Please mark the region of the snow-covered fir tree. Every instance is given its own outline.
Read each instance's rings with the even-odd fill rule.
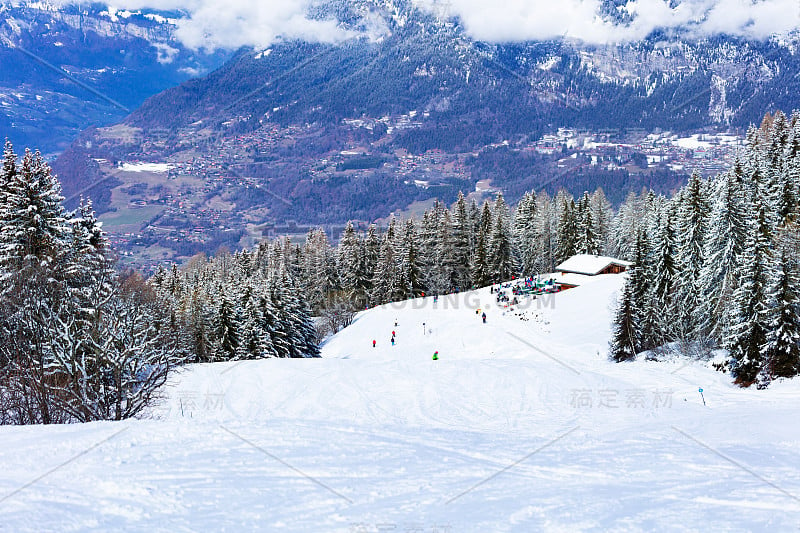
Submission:
[[[539,259],[537,245],[537,230],[536,223],[537,207],[536,194],[531,192],[524,195],[520,200],[517,206],[514,217],[513,230],[514,244],[518,252],[521,273],[525,276],[532,276],[538,273],[538,265]]]
[[[182,324],[171,315],[172,308],[153,296],[139,275],[126,275],[122,280],[114,271],[106,239],[88,201],[83,201],[73,214],[63,209],[60,185],[39,153],[26,152],[20,163],[7,142],[0,181],[0,277],[3,281],[0,296],[0,367],[0,419],[14,423],[49,423],[128,418],[144,410],[173,367],[182,362],[186,338],[177,330]],[[161,271],[162,284],[167,284],[167,271]]]
[[[796,261],[789,257],[789,251],[782,247],[777,258],[777,262],[768,283],[766,298],[768,318],[766,339],[761,349],[764,361],[760,374],[760,381],[763,386],[778,377],[791,377],[800,373],[800,301],[800,273],[797,269]]]
[[[575,213],[576,229],[575,246],[576,252],[582,254],[599,255],[601,251],[602,236],[598,229],[598,225],[595,220],[588,192],[585,192],[577,204]]]
[[[479,287],[485,286],[491,283],[492,275],[489,253],[489,249],[491,242],[492,220],[493,216],[491,208],[488,202],[485,202],[481,211],[480,219],[477,231],[475,248],[470,262],[473,285]]]
[[[769,280],[773,274],[774,264],[771,249],[772,237],[770,233],[765,207],[761,205],[757,220],[751,223],[738,272],[738,285],[733,295],[733,300],[729,314],[729,329],[725,342],[731,356],[731,369],[737,383],[749,385],[755,381],[764,364],[763,348],[766,343],[770,327],[770,316],[767,297]]]
[[[399,289],[401,299],[415,298],[421,295],[425,292],[425,288],[419,263],[419,248],[417,242],[417,235],[416,226],[413,219],[408,219],[405,224],[402,240],[401,257],[399,267],[400,280]]]
[[[752,210],[754,206],[749,202],[750,194],[743,188],[741,164],[737,162],[731,170],[719,176],[713,185],[714,192],[707,236],[705,240],[703,256],[705,260],[699,276],[700,293],[702,294],[700,331],[714,339],[721,340],[727,329],[725,321],[734,290],[738,283],[736,277],[737,265],[747,238],[747,222],[748,210]]]
[[[373,277],[371,301],[373,305],[385,303],[399,299],[401,295],[401,277],[399,265],[400,258],[396,249],[396,235],[397,227],[396,220],[392,218],[382,239],[378,260]]]
[[[453,207],[451,219],[451,228],[449,240],[449,256],[447,260],[447,269],[451,275],[451,287],[460,291],[468,289],[471,285],[471,277],[469,267],[473,236],[467,203],[463,194],[459,193],[458,199]]]
[[[680,274],[677,287],[680,314],[677,318],[680,338],[684,340],[694,337],[700,327],[700,318],[695,311],[701,304],[700,276],[704,263],[704,243],[707,233],[708,202],[704,182],[699,173],[694,172],[679,199],[676,210],[678,222],[677,256]]]
[[[362,238],[356,233],[352,223],[348,222],[342,235],[338,248],[338,271],[342,290],[347,298],[357,302],[361,305],[366,305],[368,292],[371,285],[370,281],[372,274],[369,270],[366,247]]]
[[[555,255],[555,259],[556,263],[561,263],[578,252],[578,224],[576,212],[576,207],[573,198],[562,191],[556,196],[556,202],[558,215],[557,228],[557,239]]]
[[[675,332],[673,328],[672,318],[677,314],[675,292],[677,269],[675,260],[676,244],[672,210],[666,205],[659,219],[652,244],[652,289],[647,303],[651,310],[650,314],[655,316],[656,326],[652,332],[655,337],[651,345],[657,346],[675,339]]]
[[[517,271],[515,257],[512,248],[512,243],[509,225],[509,218],[502,210],[496,208],[496,217],[493,225],[488,248],[489,278],[491,283],[498,283],[510,280],[514,276]]]

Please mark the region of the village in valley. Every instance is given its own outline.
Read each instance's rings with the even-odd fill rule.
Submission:
[[[663,131],[615,130],[592,131],[562,128],[535,139],[525,137],[494,143],[469,152],[446,152],[435,148],[417,154],[391,143],[401,133],[421,127],[423,117],[414,112],[402,116],[345,120],[346,138],[313,125],[283,127],[267,123],[249,133],[221,136],[200,122],[174,132],[157,130],[147,132],[121,125],[100,130],[110,146],[123,143],[140,147],[123,161],[97,158],[103,175],[115,177],[120,184],[113,189],[110,210],[100,216],[123,260],[147,267],[164,260],[186,258],[201,250],[250,246],[263,238],[288,235],[301,239],[310,228],[322,225],[333,239],[339,236],[345,221],[299,220],[292,210],[292,191],[303,183],[323,185],[373,176],[397,178],[424,199],[394,213],[399,217],[413,216],[430,206],[433,199],[447,200],[459,190],[480,202],[506,188],[498,180],[484,177],[478,167],[482,157],[501,151],[507,160],[521,159],[543,189],[569,188],[574,176],[587,172],[624,172],[633,177],[661,170],[683,176],[695,171],[710,177],[730,166],[745,141],[741,132],[678,134]],[[349,217],[359,229],[387,219]],[[228,129],[237,128],[236,120],[225,124]],[[287,175],[295,180],[287,190]]]

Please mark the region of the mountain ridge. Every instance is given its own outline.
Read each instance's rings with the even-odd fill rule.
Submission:
[[[243,48],[206,77],[190,80],[151,97],[119,124],[85,133],[55,164],[67,192],[73,195],[88,188],[83,160],[103,160],[97,179],[104,184],[95,192],[109,201],[95,203],[100,212],[127,207],[111,198],[116,182],[105,177],[118,174],[117,161],[157,162],[173,168],[167,176],[191,175],[194,181],[192,207],[175,206],[166,217],[138,218],[139,229],[176,228],[250,227],[250,235],[291,224],[341,224],[350,219],[368,222],[438,199],[450,203],[459,190],[481,197],[504,190],[512,202],[530,188],[554,193],[562,187],[577,195],[601,185],[616,203],[629,191],[649,187],[666,194],[683,181],[684,166],[651,168],[645,155],[601,153],[564,162],[559,159],[580,155],[563,141],[537,148],[533,144],[564,127],[598,133],[609,143],[634,147],[648,132],[702,133],[730,131],[741,136],[751,123],[760,123],[765,111],[800,108],[798,33],[760,42],[722,35],[695,40],[657,31],[641,42],[601,45],[565,40],[499,44],[472,40],[457,20],[420,10],[409,2],[326,2],[317,17],[336,15],[345,31],[361,36],[334,44],[285,39],[265,48]],[[159,199],[160,205],[174,201],[175,190]],[[239,246],[241,233],[233,232],[230,245]],[[153,175],[149,181],[164,187],[166,180]],[[152,201],[129,195],[129,204]],[[129,176],[129,188],[142,183]],[[147,242],[164,241],[154,234]]]

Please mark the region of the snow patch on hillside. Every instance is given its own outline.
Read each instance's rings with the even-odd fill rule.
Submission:
[[[119,165],[120,170],[127,172],[142,172],[165,173],[169,171],[172,168],[170,164],[162,163],[146,163],[138,162],[134,163],[124,162]]]

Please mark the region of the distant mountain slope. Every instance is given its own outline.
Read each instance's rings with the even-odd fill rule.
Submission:
[[[348,220],[371,222],[389,215],[417,212],[435,198],[451,203],[460,189],[479,201],[502,190],[512,203],[529,189],[555,194],[561,187],[576,195],[601,185],[613,203],[644,187],[667,193],[682,181],[694,162],[683,150],[675,165],[656,154],[633,153],[647,132],[668,131],[676,134],[733,130],[741,134],[750,123],[759,123],[767,110],[800,108],[800,38],[796,32],[777,40],[751,41],[726,35],[689,40],[687,31],[655,32],[639,42],[600,46],[569,40],[496,44],[474,40],[456,19],[421,10],[408,0],[332,0],[315,4],[320,18],[336,17],[347,32],[361,36],[334,45],[282,39],[267,48],[243,48],[207,76],[186,81],[147,99],[118,125],[87,131],[55,164],[68,196],[91,193],[99,212],[110,212],[108,228],[118,221],[134,246],[175,250],[181,256],[212,250],[222,242],[233,247],[271,233],[302,231],[302,225],[341,224]],[[119,161],[147,161],[170,165],[168,173],[145,177],[119,171]],[[545,147],[536,144],[563,127],[576,130],[575,142],[605,145],[591,153],[554,135]],[[708,173],[723,169],[724,155],[714,154],[711,145],[701,156],[717,163]],[[171,178],[185,177],[192,185]]]
[[[225,51],[208,54],[187,50],[173,35],[174,27],[168,13],[120,12],[95,4],[88,6],[52,6],[42,2],[0,3],[0,132],[19,145],[34,146],[47,153],[61,151],[69,145],[79,132],[91,125],[102,126],[117,122],[142,103],[145,98],[218,66],[229,56]]]
[[[378,39],[351,40],[341,46],[286,42],[263,52],[241,53],[215,73],[152,97],[125,122],[145,129],[184,126],[200,120],[221,123],[232,118],[243,118],[253,130],[264,118],[286,124],[321,121],[334,123],[344,118],[402,113],[414,110],[431,112],[428,127],[449,129],[467,119],[490,130],[489,135],[501,139],[518,132],[538,131],[549,125],[600,128],[660,128],[683,131],[710,126],[740,126],[759,121],[766,109],[798,106],[800,61],[794,51],[795,42],[750,42],[730,37],[716,37],[694,42],[654,35],[640,43],[600,46],[568,42],[542,42],[522,44],[492,45],[470,40],[456,24],[442,21],[406,5],[401,25],[389,11],[383,10],[387,34]]]

